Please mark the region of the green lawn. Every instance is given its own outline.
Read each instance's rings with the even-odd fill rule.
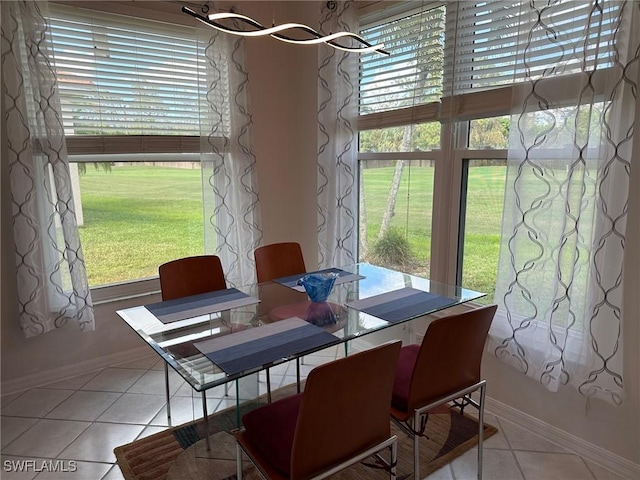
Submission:
[[[488,303],[493,300],[500,242],[504,186],[506,166],[474,166],[469,169],[469,178],[463,268],[463,285],[468,288],[488,293],[483,301]],[[422,275],[428,275],[430,258],[433,181],[434,168],[409,166],[408,161],[403,173],[394,216],[391,222],[391,226],[399,229],[406,234],[414,257],[413,262],[401,266],[406,270]],[[383,214],[388,202],[388,194],[394,167],[365,168],[363,178],[367,227],[366,231],[369,248],[374,244],[377,238]]]
[[[506,174],[506,166],[471,166],[469,170],[467,193],[467,208],[465,224],[465,235],[462,277],[462,283],[465,287],[488,293],[480,302],[493,304],[498,264],[498,259],[500,246],[504,191]]]
[[[427,265],[430,257],[433,178],[433,168],[427,167],[411,167],[407,165],[404,170],[400,187],[398,192],[394,216],[391,222],[391,226],[402,230],[406,234],[417,264]],[[387,207],[391,182],[395,167],[365,168],[363,176],[364,191],[367,225],[367,238],[370,248],[377,239],[384,212]]]
[[[95,286],[156,275],[158,265],[174,258],[203,253],[203,223],[200,170],[146,166],[115,166],[108,172],[90,167],[80,178],[84,219],[80,232],[91,286]],[[492,299],[495,280],[499,247],[505,168],[492,166],[470,168],[463,278],[466,287],[490,293]],[[405,168],[391,225],[406,233],[413,256],[411,264],[406,266],[416,273],[427,276],[430,256],[433,179],[433,167],[412,167]],[[363,176],[367,219],[367,236],[370,247],[375,242],[387,202],[393,167],[365,169]]]
[[[183,256],[203,253],[203,230],[200,170],[143,166],[128,167],[113,167],[109,173],[89,167],[80,178],[84,223],[80,228],[81,239],[85,256],[90,284],[94,286],[157,275],[158,264]]]

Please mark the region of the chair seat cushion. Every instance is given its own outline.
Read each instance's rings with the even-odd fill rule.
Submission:
[[[260,454],[277,470],[289,476],[291,465],[291,454],[295,429],[302,398],[302,394],[297,394],[258,408],[244,415],[242,420],[245,428],[247,437]]]
[[[408,406],[409,393],[413,371],[415,366],[420,349],[420,345],[408,345],[401,349],[396,369],[394,383],[392,398],[392,405],[401,410],[407,410]]]

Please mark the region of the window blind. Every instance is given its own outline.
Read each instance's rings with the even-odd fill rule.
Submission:
[[[205,70],[207,68],[203,43],[198,41],[195,28],[100,12],[52,5],[50,9],[50,20],[55,70],[57,74],[65,131],[67,136],[170,135],[200,135],[200,108],[198,100],[207,96],[222,106],[226,102],[223,88],[207,90]]]
[[[445,24],[445,9],[444,4],[421,11],[415,8],[415,2],[405,2],[404,11],[390,16],[385,9],[383,18],[361,18],[361,35],[373,44],[384,43],[386,50],[390,52],[390,56],[364,55],[360,57],[360,82],[359,113],[363,115],[399,109],[419,104],[439,101],[442,91],[442,75],[444,30]]]
[[[561,75],[610,67],[614,53],[613,42],[617,27],[620,1],[581,2],[564,0],[547,4],[500,0],[496,1],[475,2],[465,1],[449,3],[446,22],[447,38],[444,57],[445,83],[445,95],[457,94],[505,85],[524,78],[538,78],[543,75]],[[539,6],[537,10],[530,5]]]

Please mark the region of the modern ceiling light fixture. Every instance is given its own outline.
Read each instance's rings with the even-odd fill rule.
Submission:
[[[297,23],[286,23],[268,28],[249,17],[231,12],[216,13],[205,16],[199,14],[184,5],[181,11],[192,16],[203,23],[224,32],[247,37],[270,36],[284,42],[298,44],[307,45],[324,43],[337,49],[349,52],[364,53],[376,52],[385,55],[390,55],[388,51],[383,50],[384,44],[372,45],[359,35],[349,32],[341,32],[323,35],[306,25]],[[234,19],[250,26],[252,30],[242,30],[219,23],[220,20],[228,20]],[[280,33],[288,30],[297,30],[305,33],[311,38],[298,39]],[[361,45],[353,47],[340,44],[335,40],[349,38]]]

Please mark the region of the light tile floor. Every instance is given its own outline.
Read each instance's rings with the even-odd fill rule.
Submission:
[[[123,476],[115,462],[113,448],[167,428],[163,364],[156,355],[144,359],[61,381],[20,393],[1,397],[1,461],[0,478],[8,480],[122,480]],[[490,480],[620,480],[619,476],[545,439],[488,412],[487,421],[499,428],[499,433],[485,441],[484,460],[484,478]],[[202,414],[201,398],[173,370],[170,379],[172,397],[171,406],[174,426],[188,421]],[[458,480],[475,478],[476,454],[475,448],[429,476],[428,480]],[[223,386],[207,391],[207,409],[212,412],[234,405],[233,387],[225,397]],[[295,382],[295,364],[284,364],[271,369],[272,388]],[[305,357],[302,373],[306,374],[313,366],[334,359],[339,351],[337,347]],[[71,471],[74,464],[75,472],[47,472],[45,468]],[[265,383],[259,382],[262,391]],[[20,466],[24,471],[15,471]]]

